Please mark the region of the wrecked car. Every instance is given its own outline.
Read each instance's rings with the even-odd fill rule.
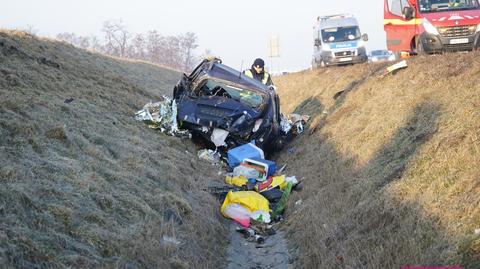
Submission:
[[[177,121],[181,129],[187,129],[213,143],[216,147],[223,146],[230,148],[245,144],[255,140],[257,146],[265,150],[281,149],[283,142],[280,122],[281,118],[279,104],[279,98],[273,87],[267,86],[223,64],[219,58],[203,60],[190,75],[184,74],[174,89],[173,95],[178,107]]]

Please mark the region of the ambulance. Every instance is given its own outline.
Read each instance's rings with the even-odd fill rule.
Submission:
[[[476,49],[480,46],[480,9],[479,0],[384,0],[384,28],[387,38],[387,46],[389,50],[399,53],[407,52],[415,54],[435,53],[447,51],[470,51]]]

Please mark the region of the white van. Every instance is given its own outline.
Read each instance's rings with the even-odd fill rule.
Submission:
[[[362,35],[357,21],[354,16],[347,14],[342,14],[336,15],[318,17],[316,25],[314,27],[314,52],[312,62],[312,68],[334,65],[361,63],[366,62],[368,59],[365,46],[365,42],[368,41],[368,35],[364,34]]]

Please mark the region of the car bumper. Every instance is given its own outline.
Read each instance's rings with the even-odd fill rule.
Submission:
[[[432,53],[448,51],[467,51],[477,49],[480,47],[480,32],[470,36],[464,37],[456,37],[452,38],[435,35],[430,34],[426,32],[420,35],[420,42],[422,42],[423,47],[424,51],[428,53]]]
[[[341,57],[336,57],[334,56],[330,53],[322,55],[322,57],[326,65],[328,66],[335,65],[341,65],[348,64],[363,63],[367,61],[368,59],[367,55],[359,54],[361,55],[356,55]]]

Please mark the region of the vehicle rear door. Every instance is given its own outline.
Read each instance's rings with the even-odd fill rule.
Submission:
[[[416,11],[412,19],[406,20],[403,14],[404,7],[411,7],[408,0],[385,0],[384,7],[384,28],[386,33],[387,39],[387,46],[389,50],[397,52],[404,51],[411,51],[413,43],[412,42],[416,35],[416,27],[420,20],[416,19]]]

